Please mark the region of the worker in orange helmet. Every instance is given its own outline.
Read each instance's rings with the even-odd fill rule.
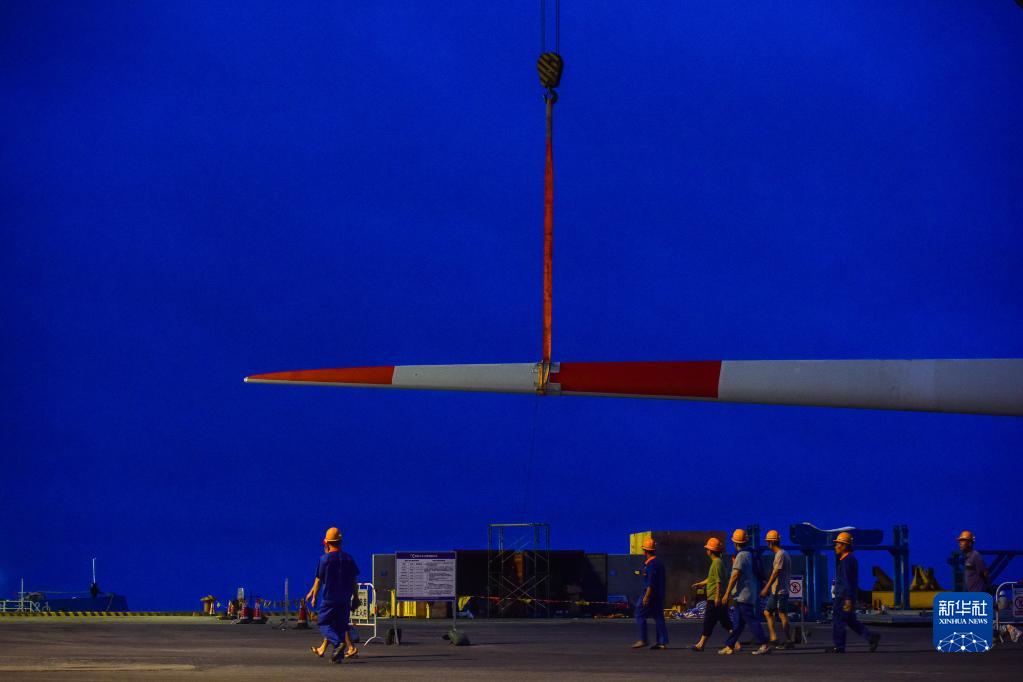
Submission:
[[[975,536],[970,531],[964,530],[957,538],[961,554],[964,561],[964,587],[967,592],[989,592],[989,572],[981,555],[975,548]]]
[[[313,586],[305,597],[311,608],[315,608],[318,594],[322,591],[322,601],[318,611],[317,624],[324,638],[319,647],[309,647],[316,656],[324,657],[328,643],[334,646],[330,661],[339,664],[343,659],[356,656],[359,650],[353,646],[349,633],[350,612],[359,606],[357,577],[359,570],[353,558],[341,550],[342,537],[338,528],[332,527],[326,531],[323,541],[324,554],[320,557]]]
[[[867,627],[858,621],[855,606],[858,596],[858,563],[852,552],[853,537],[847,532],[840,532],[833,543],[836,556],[836,563],[833,610],[833,636],[834,646],[825,650],[830,653],[844,653],[846,644],[846,626],[868,641],[870,652],[876,651],[881,635],[869,631]]]
[[[733,562],[732,571],[723,598],[726,604],[734,596],[738,618],[730,635],[726,640],[725,645],[718,653],[728,655],[734,653],[744,628],[748,624],[760,646],[751,653],[755,655],[770,654],[772,650],[768,644],[768,640],[759,622],[757,605],[760,587],[754,562],[759,562],[759,557],[754,557],[748,546],[749,540],[744,529],[736,529],[731,536],[737,552]]]
[[[769,643],[783,649],[792,649],[796,645],[792,642],[789,619],[787,611],[791,570],[791,559],[787,551],[780,546],[780,533],[776,530],[769,530],[764,538],[770,550],[774,555],[771,574],[765,583],[760,593],[761,598],[768,598],[763,611],[767,624],[770,638]],[[774,626],[775,614],[779,619],[784,636],[784,642],[779,641]]]
[[[700,640],[695,645],[691,646],[691,650],[699,652],[703,651],[706,643],[713,631],[715,624],[720,623],[730,634],[733,628],[730,616],[723,598],[724,588],[728,580],[726,570],[721,557],[724,549],[724,543],[717,538],[710,538],[704,546],[707,555],[711,561],[707,578],[692,585],[694,588],[705,587],[706,593],[706,600],[702,633]]]
[[[656,542],[651,538],[647,538],[642,544],[642,550],[646,558],[643,571],[644,579],[644,593],[637,602],[635,610],[639,638],[631,648],[644,648],[647,644],[647,618],[653,618],[655,622],[657,642],[649,648],[656,650],[667,649],[668,635],[664,615],[664,603],[666,588],[666,578],[664,566],[656,557]]]

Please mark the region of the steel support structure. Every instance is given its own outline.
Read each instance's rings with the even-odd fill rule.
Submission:
[[[830,543],[826,542],[820,544],[804,544],[782,545],[790,553],[798,551],[803,555],[804,590],[806,614],[807,619],[817,620],[822,617],[824,604],[831,598],[830,585],[829,557],[832,547]],[[861,543],[854,545],[854,551],[887,551],[892,555],[894,563],[893,588],[893,601],[895,609],[910,609],[910,587],[912,580],[912,570],[909,558],[909,533],[907,525],[895,525],[892,532],[893,540],[891,545]],[[760,525],[752,524],[747,529],[752,538],[751,548],[758,557],[761,550]],[[790,526],[790,540],[795,541],[795,526]]]
[[[550,525],[545,523],[498,523],[488,525],[488,616],[523,615],[534,617],[546,617],[550,615]]]

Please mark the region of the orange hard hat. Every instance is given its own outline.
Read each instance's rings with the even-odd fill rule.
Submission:
[[[712,538],[707,539],[708,540],[704,547],[705,549],[716,552],[722,552],[724,548],[722,541],[717,538]]]
[[[733,543],[740,544],[745,544],[747,541],[747,535],[745,530],[741,529],[736,529],[733,533],[731,537]]]
[[[642,550],[647,551],[656,551],[656,544],[653,538],[648,538],[643,541],[642,546]]]
[[[765,542],[780,542],[780,533],[776,530],[769,530],[765,536]]]
[[[342,538],[341,532],[335,527],[331,527],[326,531],[323,543],[330,543],[341,542]]]
[[[850,533],[842,531],[838,535],[833,542],[838,543],[842,543],[848,546],[853,544],[853,537]]]
[[[963,530],[958,537],[957,540],[967,540],[972,542],[975,541],[975,538],[971,531]]]

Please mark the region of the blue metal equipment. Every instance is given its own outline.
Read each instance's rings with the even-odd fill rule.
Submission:
[[[994,585],[998,583],[998,579],[1013,559],[1023,555],[1023,550],[981,550],[977,550],[987,561],[990,584]],[[952,566],[953,574],[953,585],[955,591],[963,591],[965,583],[964,578],[964,555],[960,552],[955,550],[947,562]]]
[[[856,551],[880,550],[889,552],[894,558],[894,609],[909,609],[909,589],[912,578],[912,570],[909,561],[909,534],[907,525],[897,525],[893,527],[893,540],[891,545],[883,545],[883,530],[847,528],[824,530],[805,522],[790,525],[790,540],[793,544],[782,547],[790,552],[800,552],[802,556],[802,572],[805,577],[804,598],[807,620],[821,620],[824,604],[831,601],[829,570],[829,559],[833,551],[834,540],[840,531],[850,531],[854,537],[854,547]],[[757,523],[747,527],[747,531],[752,540],[752,550],[758,557],[763,549],[760,527]],[[793,556],[793,572],[798,572],[800,557]]]

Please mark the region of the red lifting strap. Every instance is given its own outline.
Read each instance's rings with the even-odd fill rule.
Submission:
[[[542,359],[545,369],[549,369],[552,349],[552,299],[553,251],[553,203],[554,199],[553,150],[552,138],[554,97],[546,97],[546,114],[547,122],[546,145],[545,189],[544,200],[544,274],[543,297],[543,336]],[[546,385],[546,375],[541,384]]]
[[[541,82],[546,91],[544,97],[546,105],[546,150],[544,208],[544,259],[542,360],[538,363],[536,387],[538,393],[543,394],[547,391],[551,368],[552,342],[552,313],[553,245],[553,196],[554,192],[553,155],[553,107],[558,98],[554,89],[560,82],[563,66],[563,59],[555,52],[544,52],[538,60],[537,66]]]

